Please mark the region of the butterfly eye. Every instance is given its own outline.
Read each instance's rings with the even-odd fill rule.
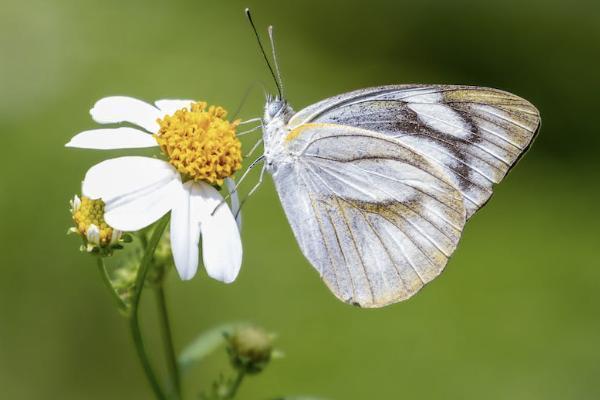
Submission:
[[[268,117],[272,119],[273,118],[277,115],[282,108],[284,104],[282,101],[278,100],[274,100],[267,105],[267,113]]]

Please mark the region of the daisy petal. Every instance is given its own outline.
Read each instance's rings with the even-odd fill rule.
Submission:
[[[161,112],[155,107],[143,101],[134,98],[122,96],[114,96],[104,98],[98,101],[90,111],[91,116],[96,122],[104,124],[107,123],[113,123],[128,122],[139,126],[147,130],[152,133],[156,133],[159,129],[159,124],[155,121],[162,116]]]
[[[226,178],[225,182],[227,189],[230,194],[231,211],[235,218],[237,223],[238,229],[241,233],[242,225],[242,216],[241,212],[239,199],[238,192],[235,188],[236,184],[233,178]]]
[[[100,231],[98,227],[94,224],[91,224],[88,228],[86,234],[87,241],[93,244],[98,245],[100,244]]]
[[[119,128],[90,130],[81,132],[73,137],[65,146],[68,147],[105,150],[118,149],[155,147],[159,144],[152,135],[136,129],[128,127],[121,127]]]
[[[135,231],[147,226],[156,221],[173,207],[181,190],[181,182],[179,174],[171,165],[164,161],[145,157],[121,157],[104,161],[92,167],[86,174],[82,187],[82,191],[85,196],[95,199],[101,198],[105,204],[105,220],[112,227],[122,231]]]
[[[155,102],[156,107],[160,109],[162,116],[167,115],[174,114],[177,110],[185,108],[190,108],[191,104],[195,102],[194,100],[189,100],[167,99],[163,99]]]
[[[222,204],[215,210],[218,205],[222,202],[223,198],[216,189],[206,183],[195,183],[203,200],[199,211],[202,240],[202,248],[204,265],[209,276],[225,283],[232,283],[236,278],[240,269],[242,258],[242,248],[240,236],[235,220],[227,204]]]
[[[175,204],[171,213],[170,232],[171,248],[176,268],[182,280],[189,280],[195,275],[198,266],[199,250],[200,226],[199,220],[195,212],[197,204],[198,197],[197,191],[192,182],[186,182]]]

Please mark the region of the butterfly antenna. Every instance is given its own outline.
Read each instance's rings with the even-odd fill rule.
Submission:
[[[281,88],[280,95],[281,93],[281,97],[283,100],[284,88],[283,83],[279,66],[278,60],[276,54],[275,44],[273,31],[273,27],[272,25],[268,27],[268,31],[272,52],[272,57],[275,67],[278,83],[279,81],[279,87]]]
[[[246,8],[245,11],[246,16],[252,28],[258,43],[261,52],[271,74],[273,78],[277,88],[278,93],[280,98],[283,98],[283,94],[282,89],[275,73],[267,56],[255,25],[252,18],[251,13],[249,8]]]

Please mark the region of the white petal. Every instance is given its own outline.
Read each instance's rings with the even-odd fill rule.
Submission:
[[[74,214],[79,210],[81,205],[81,201],[78,195],[75,195],[73,199],[70,201],[71,209],[72,214]]]
[[[159,129],[159,124],[155,121],[162,116],[161,112],[155,107],[143,101],[134,98],[122,96],[114,96],[104,98],[98,101],[90,111],[92,118],[99,123],[113,123],[128,122],[139,126],[147,130],[152,133],[156,133]]]
[[[118,243],[119,240],[122,234],[121,231],[117,230],[118,229],[113,229],[110,241],[110,245]]]
[[[123,231],[136,231],[148,226],[160,218],[172,209],[177,197],[177,193],[181,190],[181,181],[175,178],[166,185],[146,194],[133,196],[124,201],[120,201],[118,205],[110,201],[106,202],[105,220],[111,226]]]
[[[100,233],[99,229],[95,224],[91,224],[88,228],[86,233],[86,237],[89,243],[96,244],[94,245],[99,245],[100,243]]]
[[[198,197],[197,190],[192,182],[186,182],[171,213],[170,232],[171,248],[176,268],[182,280],[189,280],[195,275],[198,266],[199,250],[200,226],[198,215],[196,215],[197,203]]]
[[[119,127],[121,128],[99,129],[84,131],[74,136],[66,145],[66,147],[107,150],[112,149],[139,148],[153,147],[158,146],[156,139],[149,133],[136,129],[128,127]]]
[[[234,217],[226,203],[215,209],[221,202],[223,198],[216,189],[206,183],[195,183],[203,200],[199,212],[200,218],[200,226],[202,237],[202,248],[204,265],[209,276],[225,283],[230,283],[235,280],[240,270],[242,258],[242,248],[240,236]]]
[[[145,157],[122,157],[104,161],[92,167],[86,174],[82,187],[82,191],[84,195],[93,199],[101,198],[105,203],[105,221],[114,228],[123,231],[135,231],[147,226],[156,221],[173,207],[181,190],[181,182],[179,174],[171,165],[164,161]]]
[[[230,194],[231,211],[235,218],[237,223],[238,229],[241,233],[242,225],[242,216],[241,212],[239,199],[238,192],[235,188],[236,184],[233,178],[226,178],[225,181],[226,186]]]
[[[156,107],[160,109],[162,116],[174,114],[178,110],[184,108],[190,109],[191,104],[195,102],[194,100],[187,100],[167,99],[163,99],[155,102]]]

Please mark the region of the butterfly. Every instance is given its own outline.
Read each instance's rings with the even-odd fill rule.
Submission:
[[[335,296],[344,302],[362,307],[379,307],[408,299],[441,273],[457,246],[466,221],[491,198],[494,185],[500,182],[530,146],[540,128],[540,113],[530,102],[508,92],[484,87],[453,85],[389,85],[356,90],[326,99],[295,112],[282,95],[279,71],[275,58],[279,95],[267,99],[263,118],[264,168],[271,175],[287,218],[302,252]],[[273,47],[271,27],[269,31]]]

